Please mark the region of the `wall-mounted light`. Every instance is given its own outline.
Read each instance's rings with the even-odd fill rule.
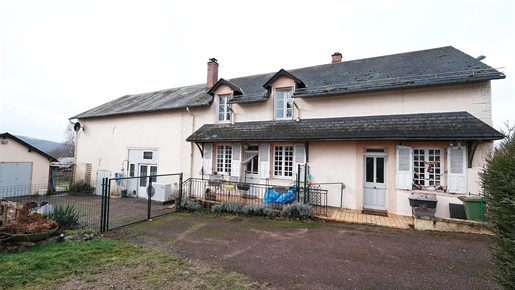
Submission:
[[[8,140],[3,140],[2,139],[1,144],[5,145],[8,144]]]

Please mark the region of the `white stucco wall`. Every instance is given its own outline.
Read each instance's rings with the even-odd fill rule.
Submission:
[[[328,190],[328,205],[335,207],[356,208],[357,183],[356,160],[356,142],[314,142],[309,144],[309,165],[313,183],[335,183],[342,182],[346,185],[343,194],[343,202],[341,196],[340,184],[322,184],[322,188]]]
[[[299,108],[299,113],[300,118],[312,118],[327,117],[361,116],[372,115],[442,112],[466,111],[490,125],[492,125],[491,107],[491,93],[490,82],[483,82],[478,84],[469,84],[423,88],[419,88],[368,93],[353,94],[327,97],[297,98],[296,102]]]

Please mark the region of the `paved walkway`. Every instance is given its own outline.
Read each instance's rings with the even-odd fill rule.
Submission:
[[[409,216],[405,216],[390,214],[387,216],[382,216],[367,214],[363,214],[360,210],[356,210],[341,208],[328,208],[328,213],[327,217],[323,216],[319,216],[319,218],[332,221],[349,223],[362,224],[368,224],[386,227],[396,228],[403,229],[409,229],[414,227],[414,221],[413,217]]]

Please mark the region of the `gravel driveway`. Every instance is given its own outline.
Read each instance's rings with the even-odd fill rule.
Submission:
[[[124,228],[128,232],[132,243],[157,246],[177,257],[196,263],[204,263],[236,272],[273,287],[289,289],[499,289],[490,279],[492,270],[489,261],[489,237],[482,235],[401,230],[372,226],[335,223],[309,223],[274,221],[255,218],[229,217],[177,213]]]

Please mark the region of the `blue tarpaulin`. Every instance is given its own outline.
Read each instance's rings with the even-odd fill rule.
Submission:
[[[272,188],[267,188],[264,196],[263,201],[265,203],[278,203],[285,204],[295,199],[294,187],[290,187],[288,192],[284,193],[280,193],[276,191]]]

